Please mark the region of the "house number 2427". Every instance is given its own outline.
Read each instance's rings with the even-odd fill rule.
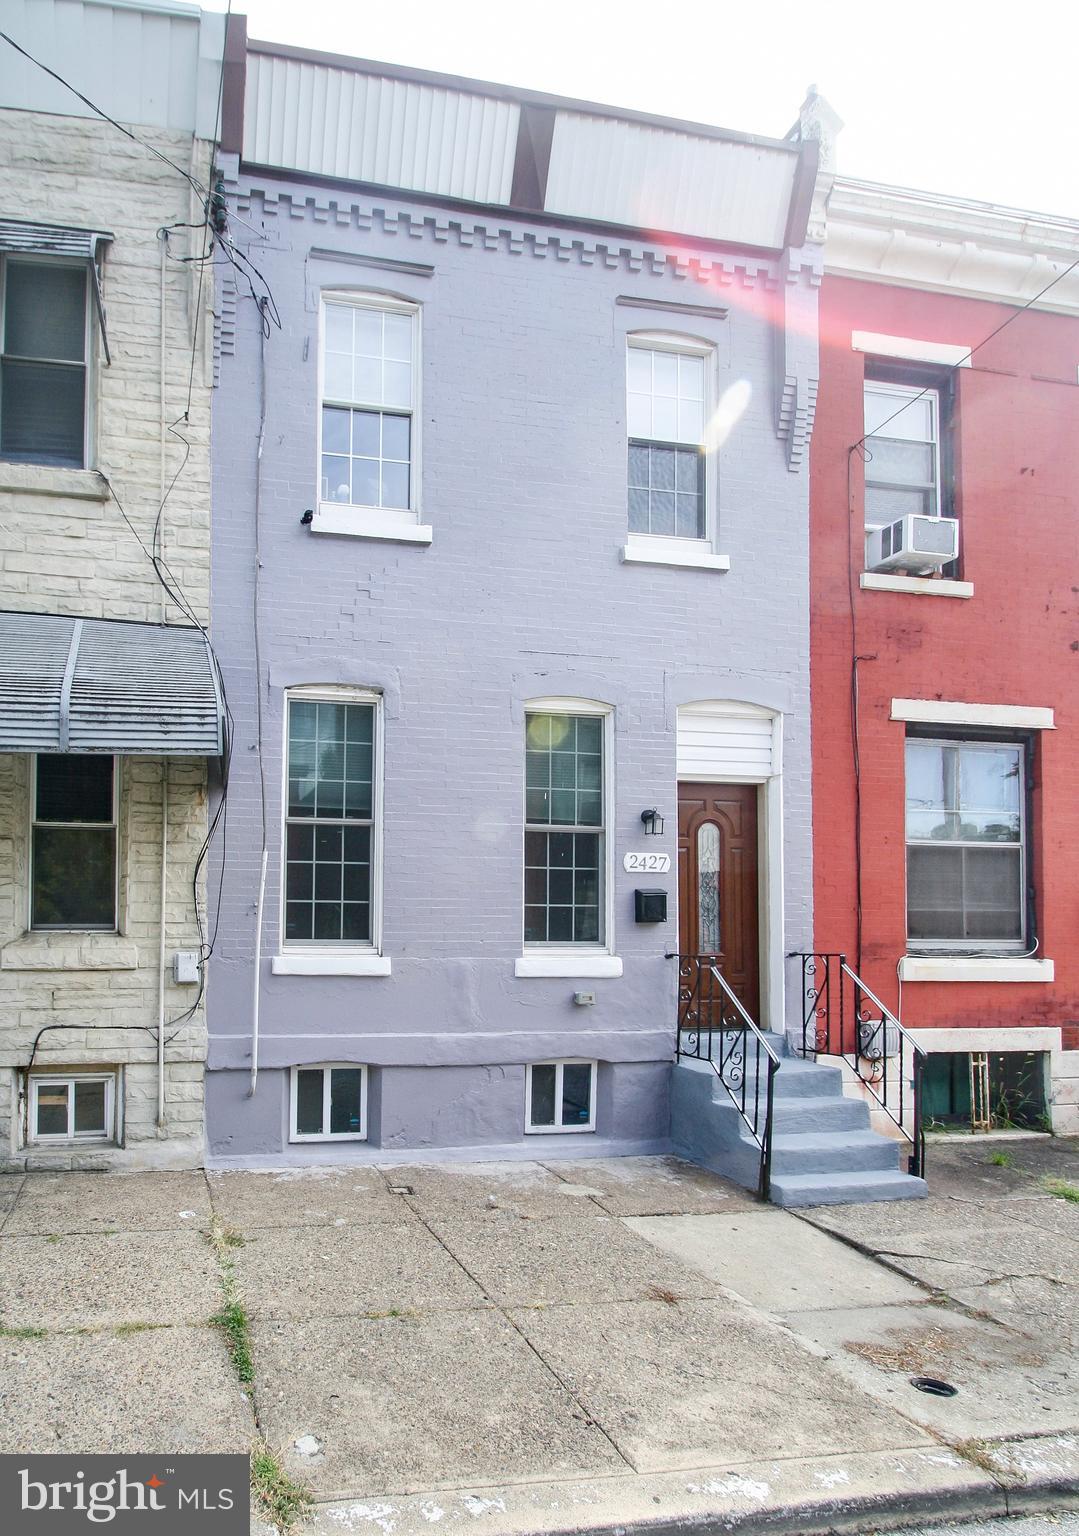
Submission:
[[[665,853],[628,852],[624,856],[623,863],[625,871],[636,873],[664,873],[669,871],[671,866],[670,855]]]

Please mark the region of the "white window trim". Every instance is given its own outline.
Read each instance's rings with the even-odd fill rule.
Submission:
[[[527,828],[527,795],[525,749],[522,745],[521,925],[522,955],[515,960],[515,975],[522,977],[612,977],[622,975],[622,961],[615,956],[614,853],[614,829],[612,823],[615,801],[614,758],[614,707],[599,701],[565,697],[527,699],[524,704],[525,729],[529,713],[544,713],[595,716],[603,719],[604,774],[603,779],[603,836],[604,844],[601,873],[604,883],[604,942],[597,944],[572,944],[526,943],[524,939],[525,907],[524,833]]]
[[[942,343],[861,331],[852,331],[852,350],[887,358],[926,363],[949,367],[970,367],[972,347],[968,346]]]
[[[41,754],[33,753],[31,757],[29,824],[27,851],[27,878],[25,926],[27,934],[39,934],[44,935],[70,933],[105,936],[118,934],[120,930],[120,872],[121,854],[120,831],[120,781],[123,761],[118,755],[112,755],[112,823],[60,823],[38,822],[36,816],[38,761]],[[34,861],[34,829],[40,825],[60,828],[103,830],[111,826],[114,838],[114,868],[113,923],[111,927],[75,926],[57,926],[37,927],[33,925]]]
[[[705,539],[690,539],[629,532],[626,545],[619,551],[622,563],[638,563],[713,570],[723,572],[729,571],[731,564],[730,557],[715,553],[710,542]]]
[[[290,1071],[289,1122],[289,1143],[339,1141],[366,1141],[368,1136],[368,1069],[366,1064],[354,1062],[333,1062],[329,1063],[303,1063],[293,1066]],[[302,1071],[321,1071],[323,1075],[323,1126],[329,1126],[330,1120],[331,1072],[342,1069],[361,1071],[361,1091],[360,1098],[361,1132],[334,1132],[326,1130],[319,1133],[299,1133],[296,1128],[297,1119],[298,1073]]]
[[[922,397],[933,400],[933,430],[934,496],[932,510],[917,515],[939,519],[943,516],[940,445],[942,418],[940,388],[932,385],[910,385],[866,377],[863,381],[863,426],[864,422],[864,398],[866,393],[907,396],[909,402]],[[899,518],[890,518],[887,523],[873,524],[874,528],[887,526]],[[864,442],[869,443],[874,435],[866,431]],[[871,530],[866,521],[866,534]],[[868,472],[865,478],[868,487],[869,477]],[[889,415],[899,415],[897,411]]]
[[[718,351],[716,343],[691,334],[669,331],[634,331],[626,334],[625,391],[626,431],[627,450],[630,436],[628,414],[629,380],[629,353],[631,349],[662,352],[700,357],[705,361],[705,379],[701,449],[704,454],[704,535],[693,539],[628,531],[628,485],[626,499],[627,521],[627,542],[619,554],[622,563],[642,563],[706,568],[724,571],[730,568],[730,558],[717,553],[719,484],[718,455],[705,450],[709,425],[717,408],[717,383],[716,374]]]
[[[421,342],[422,308],[419,302],[405,299],[397,295],[367,290],[327,289],[320,293],[318,337],[316,476],[316,501],[311,526],[314,532],[341,534],[400,542],[432,543],[432,529],[421,522],[422,479]],[[410,505],[408,509],[382,508],[322,501],[322,415],[324,392],[326,307],[329,302],[390,313],[410,315],[413,319],[412,398],[410,408]]]
[[[1054,729],[1054,712],[1052,708],[971,703],[936,699],[927,700],[892,698],[890,716],[891,720],[941,725],[974,726],[1009,729]]]
[[[95,300],[89,263],[83,260],[28,252],[24,253],[3,253],[0,257],[0,353],[6,336],[7,268],[11,263],[58,266],[85,270],[84,335],[84,361],[85,387],[83,421],[83,464],[79,466],[32,466],[39,469],[76,475],[92,468],[97,377],[96,328],[93,323]],[[4,462],[26,464],[25,459]],[[68,360],[68,366],[76,366]]]
[[[28,1094],[29,1098],[27,1125],[28,1129],[27,1143],[44,1146],[98,1144],[112,1144],[117,1141],[116,1098],[116,1073],[112,1071],[80,1071],[71,1073],[55,1072],[33,1072],[29,1074]],[[102,1082],[105,1086],[105,1127],[103,1132],[96,1131],[78,1133],[74,1131],[74,1085],[78,1082]],[[38,1134],[36,1130],[39,1092],[42,1086],[55,1086],[61,1084],[67,1085],[69,1124],[72,1128],[69,1134]]]
[[[558,1134],[590,1133],[595,1131],[598,1064],[596,1060],[587,1058],[560,1058],[558,1059],[526,1064],[525,1114],[524,1133],[545,1135]],[[557,1123],[552,1125],[534,1125],[531,1120],[532,1106],[532,1075],[534,1066],[553,1066],[555,1070],[555,1091],[554,1098],[556,1119],[559,1115],[562,1100],[563,1070],[566,1065],[587,1065],[591,1068],[589,1094],[589,1123],[566,1126]]]
[[[904,743],[904,758],[907,746],[915,743],[936,746],[991,750],[1010,748],[1018,752],[1022,773],[1020,800],[1020,831],[1019,848],[1021,905],[1020,914],[1022,936],[1019,940],[915,939],[907,936],[906,943],[916,953],[906,958],[944,959],[948,961],[969,961],[981,967],[1002,957],[1014,961],[1027,958],[1024,953],[1029,947],[1027,896],[1028,870],[1030,862],[1028,819],[1027,815],[1028,771],[1024,742],[1003,738],[998,741],[980,740],[970,741],[908,734]],[[1014,844],[1004,845],[965,843],[961,840],[937,843],[927,840],[910,840],[904,826],[904,872],[905,888],[910,847],[944,846],[961,847],[972,846],[1013,848]],[[945,966],[941,980],[956,973],[954,967]],[[905,891],[905,903],[909,921],[909,891]],[[980,979],[972,976],[960,979]]]
[[[384,767],[383,694],[375,689],[341,685],[300,685],[285,690],[282,725],[283,735],[281,783],[279,954],[272,959],[273,974],[369,975],[389,974],[389,962],[384,970],[365,967],[361,970],[339,968],[351,958],[354,965],[359,957],[382,958],[384,816],[383,811]],[[286,941],[286,910],[289,737],[289,704],[294,701],[374,705],[374,738],[372,804],[371,940],[366,943],[329,940]],[[310,968],[304,966],[305,957],[309,958]]]
[[[968,599],[974,596],[974,586],[972,582],[950,579],[895,575],[877,572],[863,572],[860,576],[861,589],[898,592],[934,597]]]
[[[900,961],[899,974],[903,982],[963,983],[980,982],[1002,983],[1013,982],[1053,982],[1055,975],[1054,961],[1043,958],[991,956],[922,955],[905,955]],[[935,1031],[924,1032],[935,1037]]]

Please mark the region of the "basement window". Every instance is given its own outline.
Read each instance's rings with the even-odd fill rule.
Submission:
[[[1006,1129],[1049,1130],[1046,1053],[1008,1051],[1004,1052],[931,1052],[927,1055],[922,1088],[924,1113],[928,1129],[981,1132]]]
[[[597,1062],[584,1060],[568,1060],[528,1065],[526,1091],[527,1106],[526,1133],[561,1133],[577,1131],[587,1132],[595,1130],[595,1097]]]
[[[332,1064],[292,1068],[290,1100],[290,1140],[294,1142],[354,1139],[363,1140],[367,1138],[367,1068],[356,1064]]]
[[[29,1141],[39,1144],[70,1142],[107,1142],[115,1139],[115,1073],[87,1073],[66,1074],[31,1074],[29,1088]]]

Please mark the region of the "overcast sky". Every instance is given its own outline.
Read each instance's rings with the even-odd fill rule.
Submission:
[[[809,83],[815,82],[844,120],[838,159],[842,173],[1079,218],[1079,0],[1034,0],[1006,6],[998,0],[694,0],[620,0],[543,0],[539,5],[492,0],[400,0],[376,5],[359,0],[232,0],[253,37],[454,73],[779,137],[791,126]],[[206,9],[225,10],[227,0],[202,0]]]

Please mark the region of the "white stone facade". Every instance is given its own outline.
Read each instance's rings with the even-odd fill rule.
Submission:
[[[0,109],[0,217],[110,232],[101,268],[111,365],[106,365],[98,332],[90,365],[90,450],[87,469],[57,469],[0,461],[0,608],[160,623],[189,622],[165,595],[148,556],[162,495],[191,449],[165,506],[157,547],[201,622],[209,608],[209,458],[213,283],[210,267],[176,260],[203,252],[206,242],[201,228],[171,231],[164,251],[160,228],[201,220],[200,202],[181,175],[102,120]],[[187,1022],[170,1024],[195,1005],[200,987],[172,983],[172,954],[199,949],[192,883],[197,855],[207,831],[207,762],[196,758],[118,757],[118,932],[28,933],[31,758],[0,754],[0,1166],[99,1166],[176,1165],[201,1161],[205,1028],[202,1002]],[[27,1145],[19,1098],[32,1052],[35,1069],[116,1068],[122,1124],[117,1145]],[[187,133],[140,127],[139,135],[205,184],[209,178],[210,146]],[[164,1124],[157,1124],[161,916],[166,924]],[[168,793],[166,889],[161,911],[162,799],[164,774]],[[128,527],[103,475],[108,477],[132,527]]]

